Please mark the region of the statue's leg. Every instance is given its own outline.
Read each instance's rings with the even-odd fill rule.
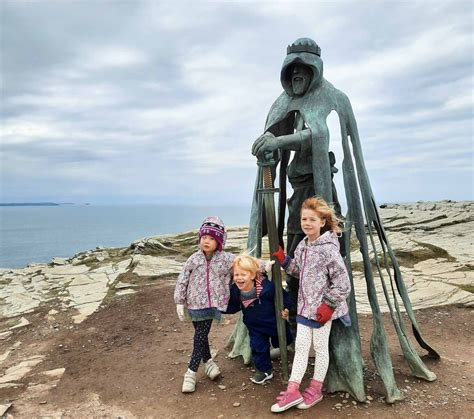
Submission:
[[[332,202],[334,211],[336,215],[339,220],[343,220],[343,217],[340,203],[338,197],[337,191],[334,183],[332,180],[332,195],[333,199]],[[350,245],[346,250],[346,246],[345,241],[343,237],[340,237],[339,240],[340,248],[340,252],[343,257],[345,257],[347,253],[348,248],[350,253]]]
[[[332,189],[333,201],[333,205],[335,213],[338,218],[342,218],[342,211],[341,206],[339,201],[337,191],[334,182],[332,182]]]
[[[296,318],[298,298],[299,286],[299,279],[290,275],[286,275],[286,281],[287,285],[286,289],[290,295],[291,305],[289,309],[289,321],[291,329],[293,336],[296,336]],[[304,238],[304,234],[288,234],[287,239],[287,253],[290,257],[294,257],[294,252],[299,242]]]

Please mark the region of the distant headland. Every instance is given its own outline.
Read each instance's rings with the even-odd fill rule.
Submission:
[[[0,206],[5,206],[9,207],[14,206],[52,206],[71,205],[75,205],[74,203],[70,203],[68,202],[64,203],[44,202],[30,202],[26,203],[0,203]],[[89,206],[89,203],[84,204]]]

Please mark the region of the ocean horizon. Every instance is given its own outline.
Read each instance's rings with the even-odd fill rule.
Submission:
[[[193,206],[153,204],[116,204],[112,205],[57,203],[17,203],[0,205],[0,268],[6,269],[21,268],[33,263],[49,263],[53,257],[71,257],[77,253],[101,247],[127,247],[134,241],[146,237],[167,234],[175,234],[191,230],[197,230],[205,216],[216,215],[222,218],[226,226],[248,225],[250,217],[250,205],[206,206],[197,205]],[[409,202],[383,202],[383,204],[414,204]],[[346,202],[340,202],[344,213],[346,209]],[[420,202],[443,202],[441,201],[416,201]]]
[[[197,230],[205,216],[216,215],[222,218],[226,226],[249,225],[250,206],[195,206],[146,204],[140,205],[63,205],[44,205],[0,206],[0,268],[21,268],[32,263],[49,263],[53,257],[70,257],[79,252],[94,249],[99,246],[108,247],[128,247],[131,242],[145,237],[166,234],[173,234],[191,230]]]

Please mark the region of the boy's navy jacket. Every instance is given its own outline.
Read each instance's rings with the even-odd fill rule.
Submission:
[[[272,281],[265,278],[261,281],[262,289],[257,299],[246,308],[241,304],[240,295],[240,291],[236,285],[232,283],[230,294],[230,298],[226,314],[232,314],[242,310],[243,314],[243,321],[249,330],[249,333],[253,331],[271,336],[277,336],[277,329],[274,302],[275,294],[275,287]],[[287,292],[283,289],[284,304],[284,308],[289,308],[291,304],[289,296]]]

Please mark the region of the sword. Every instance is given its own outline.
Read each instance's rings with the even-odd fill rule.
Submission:
[[[282,282],[280,265],[278,261],[272,254],[278,250],[279,243],[275,211],[274,194],[279,192],[279,188],[273,188],[271,167],[276,165],[276,161],[272,159],[268,160],[261,160],[259,159],[257,163],[261,168],[263,184],[263,188],[257,190],[257,192],[263,195],[263,199],[265,210],[267,229],[269,242],[270,256],[275,262],[272,267],[272,278],[275,288],[275,307],[277,326],[278,337],[280,352],[282,379],[286,382],[289,380],[288,368],[287,345],[285,320],[281,318],[281,312],[284,308]],[[261,212],[258,216],[261,217]]]

